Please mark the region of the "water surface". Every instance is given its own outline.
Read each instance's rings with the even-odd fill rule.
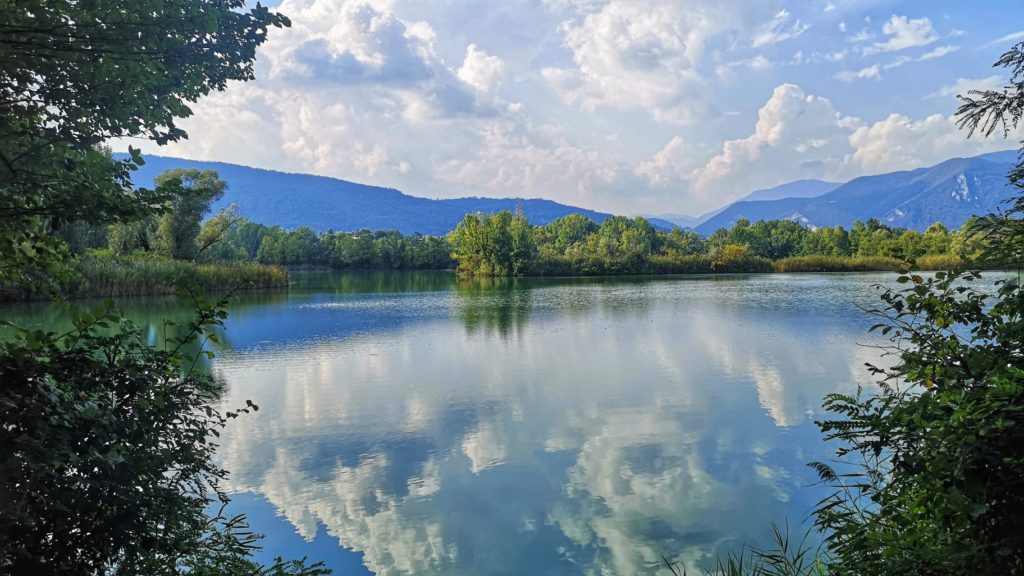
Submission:
[[[321,559],[342,574],[654,574],[663,555],[693,567],[743,543],[766,543],[772,520],[798,526],[819,494],[805,462],[830,456],[813,422],[824,394],[871,383],[863,364],[878,358],[866,330],[872,321],[856,306],[876,302],[875,282],[892,280],[893,274],[742,275],[644,278],[460,280],[446,273],[302,274],[291,292],[248,294],[235,305],[226,328],[226,345],[209,367],[229,384],[224,407],[239,407],[249,398],[261,407],[257,414],[237,420],[224,438],[219,456],[230,471],[235,511],[248,513],[256,529],[269,535],[264,555]],[[187,317],[187,310],[168,298],[126,302],[129,313],[149,324],[153,340],[160,340],[159,317]],[[44,323],[60,320],[49,308],[22,306],[18,313]]]

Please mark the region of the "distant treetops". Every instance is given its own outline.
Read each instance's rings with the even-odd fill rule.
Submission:
[[[812,228],[790,220],[757,221],[739,220],[731,229],[721,228],[706,238],[692,230],[660,231],[644,218],[610,217],[599,224],[582,214],[570,214],[542,226],[532,226],[522,213],[469,214],[446,236],[404,235],[396,231],[322,231],[303,226],[292,230],[252,222],[240,215],[238,206],[230,206],[209,218],[210,204],[222,195],[226,186],[214,170],[178,170],[165,171],[157,179],[165,205],[163,212],[130,222],[101,225],[78,224],[64,227],[59,233],[73,252],[98,257],[139,256],[208,262],[250,262],[316,269],[455,269],[464,274],[489,276],[861,270],[893,270],[911,262],[921,267],[945,267],[973,260],[983,247],[981,239],[970,231],[971,222],[952,232],[939,222],[922,232],[887,226],[878,220],[858,221],[848,231],[842,227]]]
[[[505,212],[494,215],[470,214],[448,235],[453,257],[461,273],[483,275],[658,273],[772,271],[795,271],[801,269],[798,263],[811,264],[806,269],[891,269],[921,259],[942,257],[942,264],[973,258],[981,249],[981,241],[968,231],[969,225],[951,233],[939,222],[922,232],[889,227],[876,220],[855,223],[850,231],[841,228],[809,228],[788,220],[750,222],[742,218],[730,229],[722,228],[706,238],[691,230],[659,231],[643,218],[612,217],[599,224],[579,214],[568,215],[543,226],[530,226],[523,215]]]

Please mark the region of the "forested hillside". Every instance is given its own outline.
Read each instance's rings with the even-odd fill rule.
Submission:
[[[294,174],[217,162],[208,162],[156,156],[146,156],[146,162],[132,177],[137,186],[150,187],[158,175],[167,170],[179,168],[214,170],[228,184],[224,194],[212,206],[212,213],[233,204],[239,206],[241,214],[255,222],[291,229],[306,226],[318,231],[333,230],[396,230],[404,234],[444,234],[452,230],[467,213],[522,210],[534,223],[544,224],[571,213],[582,214],[599,223],[612,215],[542,199],[506,198],[502,199],[473,197],[437,200],[408,195],[398,190],[361,184],[338,179],[304,174]],[[665,229],[675,228],[671,222],[653,220],[655,226]]]

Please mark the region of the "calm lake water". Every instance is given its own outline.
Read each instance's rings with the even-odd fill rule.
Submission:
[[[876,282],[892,282],[894,274],[745,275],[641,278],[461,280],[448,273],[302,274],[291,291],[245,295],[233,307],[223,347],[209,367],[229,384],[224,407],[239,407],[249,398],[261,407],[257,414],[237,419],[224,437],[219,457],[232,473],[233,511],[248,514],[256,530],[268,535],[263,555],[320,559],[340,574],[655,574],[663,555],[692,567],[743,543],[769,543],[772,521],[789,524],[796,533],[820,494],[806,462],[831,456],[813,423],[824,394],[871,383],[863,363],[878,359],[867,329],[872,321],[856,306],[877,303]],[[186,319],[189,310],[170,298],[131,300],[122,306],[159,340],[160,318]],[[59,325],[65,313],[46,305],[5,307],[3,317],[25,323]]]

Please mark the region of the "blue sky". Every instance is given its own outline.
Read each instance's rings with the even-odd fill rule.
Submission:
[[[936,163],[947,158],[1015,147],[1018,139],[968,140],[952,123],[956,92],[1001,86],[1006,76],[990,64],[1011,44],[1024,40],[1024,3],[1018,1],[732,0],[515,0],[492,2],[460,0],[284,0],[276,7],[294,21],[290,29],[273,31],[258,55],[256,80],[201,99],[184,124],[190,140],[163,147],[143,146],[146,152],[324,175],[385,186],[428,197],[483,196],[541,197],[616,213],[698,213],[718,207],[755,190],[800,178],[839,180]]]

